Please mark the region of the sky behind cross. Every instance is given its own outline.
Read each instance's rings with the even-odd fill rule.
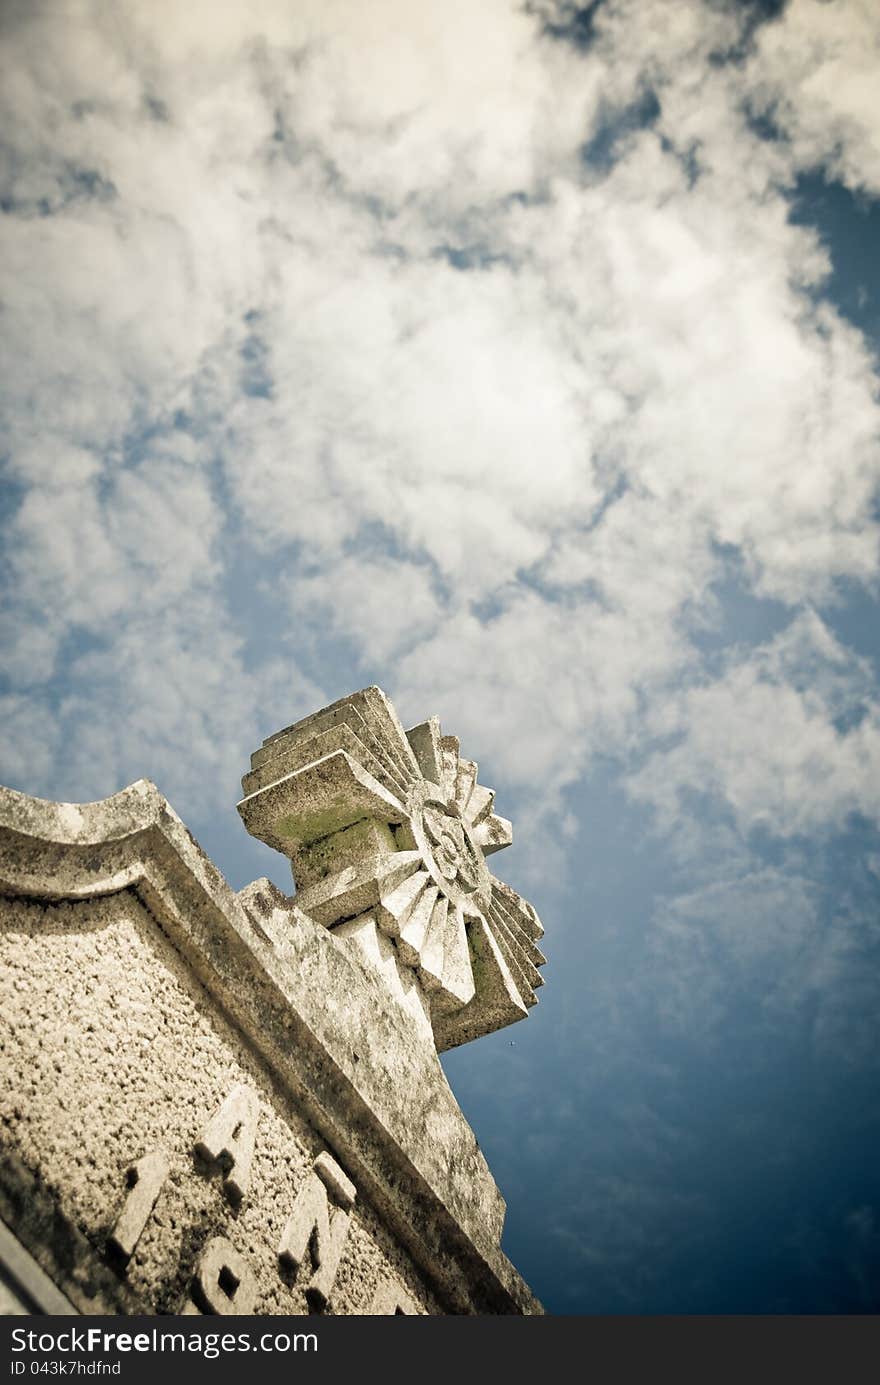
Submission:
[[[871,0],[483,2],[263,0],[259,3],[6,3],[0,16],[3,588],[0,782],[50,798],[90,801],[145,775],[155,780],[236,889],[265,873],[289,891],[285,862],[246,836],[234,810],[250,752],[271,732],[369,682],[385,688],[407,726],[437,713],[514,822],[515,842],[491,866],[535,904],[546,925],[546,986],[529,1022],[448,1055],[444,1065],[509,1204],[505,1249],[551,1312],[870,1312],[880,1299],[880,716],[878,631],[880,15]]]

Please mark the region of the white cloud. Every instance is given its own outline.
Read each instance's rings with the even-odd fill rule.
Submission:
[[[0,696],[0,714],[4,735],[3,755],[4,771],[4,782],[13,787],[38,794],[41,785],[49,780],[59,741],[59,729],[45,709],[28,696],[13,694]]]
[[[325,691],[280,658],[264,662],[257,677],[249,670],[242,642],[213,598],[192,595],[178,612],[166,609],[134,615],[105,642],[69,655],[63,678],[45,696],[10,700],[10,718],[3,727],[12,734],[4,755],[15,787],[61,799],[92,800],[106,796],[139,777],[153,778],[184,818],[200,820],[233,811],[250,752],[284,720],[304,715],[323,703]]]
[[[879,469],[877,367],[866,342],[822,297],[832,262],[816,231],[789,221],[798,174],[815,169],[869,194],[880,189],[873,75],[880,26],[867,0],[794,0],[738,50],[752,6],[607,0],[593,11],[591,43],[578,48],[541,28],[576,9],[566,1],[344,0],[75,2],[6,6],[0,18],[0,266],[4,606],[0,779],[30,792],[85,801],[149,775],[199,834],[235,837],[238,781],[261,738],[366,680],[383,682],[407,725],[437,712],[515,822],[514,864],[541,909],[554,884],[553,996],[532,1022],[547,1063],[570,1078],[565,1105],[506,1041],[485,1050],[484,1098],[511,1150],[559,1173],[573,1308],[601,1282],[626,1307],[681,1229],[705,1246],[711,1198],[671,1193],[704,1156],[686,1063],[689,1040],[728,1064],[733,1042],[768,1073],[777,1041],[842,1064],[877,1064],[876,925],[868,880],[823,881],[823,844],[854,812],[880,819],[880,715],[874,667],[845,646],[823,618],[846,591],[877,595]],[[758,1093],[726,1127],[762,1121],[783,1159],[804,1140],[803,1127],[781,1126]],[[597,1113],[591,1194],[566,1153],[585,1109]],[[772,601],[775,638],[751,635],[724,594],[732,575],[759,614]],[[785,138],[764,140],[753,116],[767,113]],[[624,1145],[651,1165],[645,1178],[619,1157]],[[646,840],[647,807],[664,835]]]
[[[329,630],[352,641],[364,661],[384,662],[396,653],[429,634],[440,614],[440,605],[429,572],[423,567],[382,557],[372,559],[348,557],[341,560],[328,572],[315,577],[302,576],[288,583],[292,618],[305,620],[311,626],[326,621]],[[369,645],[364,642],[363,631],[370,631]]]
[[[857,807],[873,813],[874,716],[841,733],[823,699],[749,659],[732,659],[722,681],[707,683],[686,632],[720,572],[719,545],[738,549],[753,591],[792,604],[829,599],[839,579],[876,579],[878,530],[869,505],[878,481],[876,374],[862,338],[813,295],[829,265],[815,234],[789,223],[786,196],[801,149],[760,140],[744,108],[785,88],[792,130],[809,125],[813,68],[863,62],[865,13],[842,5],[833,36],[815,4],[792,4],[738,66],[709,61],[736,42],[741,18],[712,6],[603,5],[586,52],[542,34],[536,16],[507,3],[360,6],[348,3],[139,6],[35,9],[9,26],[2,93],[11,152],[4,176],[7,348],[4,360],[12,475],[29,489],[6,531],[13,587],[10,671],[32,688],[48,681],[54,653],[85,632],[109,646],[99,673],[110,706],[142,701],[150,665],[130,630],[163,628],[164,694],[151,696],[138,744],[164,746],[163,717],[188,727],[203,776],[210,754],[189,714],[216,719],[210,680],[189,664],[188,613],[202,649],[229,650],[244,633],[227,600],[236,554],[258,552],[266,588],[290,592],[304,647],[327,627],[351,642],[354,666],[378,669],[415,720],[436,709],[503,773],[554,805],[596,752],[639,757],[644,735],[665,723],[688,732],[683,747],[645,770],[638,789],[667,808],[696,780],[732,803],[742,825],[769,817],[785,832],[814,829]],[[600,123],[651,91],[660,101],[655,127],[625,133],[607,174],[584,162],[581,151]],[[228,711],[273,695],[275,668],[227,654]],[[861,156],[864,133],[856,117],[832,121],[843,167]],[[78,663],[63,722],[87,721],[95,697]],[[111,713],[105,739],[124,764],[121,712]],[[58,719],[58,697],[47,683],[47,716]]]
[[[660,734],[680,737],[672,749],[655,752],[628,782],[634,795],[653,804],[669,823],[682,808],[685,794],[716,795],[727,802],[744,834],[757,827],[781,836],[825,832],[843,826],[849,814],[857,812],[880,822],[880,711],[869,666],[839,644],[817,616],[809,614],[800,617],[769,644],[731,656],[722,676],[689,688],[667,703],[653,728]]]
[[[831,5],[825,0],[790,0],[778,21],[761,29],[757,37],[757,51],[748,69],[753,101],[758,109],[769,114],[790,140],[793,160],[799,169],[825,167],[850,188],[880,194],[880,127],[878,123],[877,72],[880,61],[880,24],[873,0],[845,0]]]

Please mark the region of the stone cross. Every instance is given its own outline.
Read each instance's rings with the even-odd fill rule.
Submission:
[[[289,857],[296,887],[295,905],[353,947],[377,970],[423,1032],[431,1035],[439,1050],[451,1048],[525,1017],[542,980],[538,969],[545,960],[536,945],[543,931],[533,907],[489,871],[485,858],[511,843],[511,823],[494,813],[494,791],[479,784],[477,763],[462,757],[457,737],[443,734],[436,716],[405,732],[388,698],[378,687],[368,687],[270,736],[251,757],[251,771],[241,780],[245,796],[238,808],[248,832]]]

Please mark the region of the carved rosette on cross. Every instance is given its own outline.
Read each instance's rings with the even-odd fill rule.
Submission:
[[[370,686],[269,737],[253,755],[239,811],[249,832],[290,858],[297,890],[294,902],[312,918],[353,943],[382,973],[414,1015],[430,1028],[438,1049],[448,1049],[523,1018],[535,1000],[543,957],[536,945],[543,931],[533,907],[489,872],[484,858],[511,843],[511,824],[494,813],[494,792],[477,783],[477,764],[460,756],[458,738],[442,735],[436,716],[405,732],[382,690]]]

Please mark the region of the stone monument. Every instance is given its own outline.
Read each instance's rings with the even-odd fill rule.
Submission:
[[[534,1314],[541,1307],[499,1248],[505,1204],[443,1074],[437,1054],[525,1017],[539,983],[541,926],[532,906],[490,873],[485,858],[511,842],[511,825],[494,813],[494,795],[435,718],[405,732],[382,690],[371,686],[273,735],[253,755],[239,811],[248,832],[290,857],[296,892],[289,898],[264,878],[235,894],[154,785],[143,779],[99,804],[57,804],[0,788],[0,989],[0,1299],[6,1312],[148,1314]]]

